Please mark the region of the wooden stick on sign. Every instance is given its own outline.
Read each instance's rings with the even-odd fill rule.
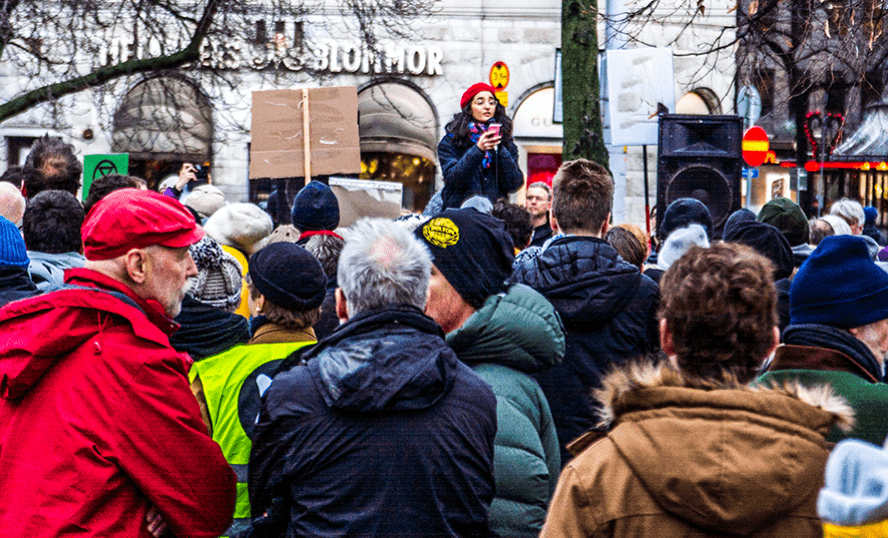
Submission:
[[[305,184],[308,184],[311,180],[311,166],[310,143],[310,125],[309,102],[309,92],[308,88],[302,88],[302,106],[303,124],[304,146],[304,168]]]

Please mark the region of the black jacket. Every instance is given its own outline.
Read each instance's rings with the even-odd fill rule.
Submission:
[[[659,298],[658,286],[633,266],[622,260],[615,249],[599,238],[567,236],[555,240],[535,258],[517,267],[512,280],[526,284],[542,293],[553,305],[562,318],[566,331],[566,350],[563,362],[536,376],[549,402],[562,449],[562,466],[570,460],[570,454],[563,448],[570,442],[595,426],[598,420],[590,394],[591,390],[600,386],[600,380],[611,366],[624,363],[625,359],[655,352],[660,347],[656,314]]]
[[[442,172],[444,183],[442,191],[443,209],[458,208],[468,198],[474,195],[486,196],[492,203],[498,199],[518,190],[524,182],[524,177],[518,165],[518,151],[512,139],[502,141],[498,150],[492,153],[492,163],[488,169],[481,168],[484,154],[475,144],[460,149],[455,145],[453,135],[447,134],[438,145],[438,157]]]
[[[543,224],[534,228],[532,239],[529,246],[537,246],[542,247],[547,240],[554,235],[554,231],[548,218],[547,221]]]
[[[37,295],[41,293],[29,275],[27,267],[5,266],[0,268],[0,307],[14,301]]]
[[[279,372],[263,398],[249,465],[250,500],[254,514],[269,513],[252,522],[255,536],[489,536],[488,509],[494,494],[493,454],[496,425],[496,400],[490,387],[458,359],[445,343],[439,326],[415,307],[395,307],[357,315],[305,355],[306,364]]]

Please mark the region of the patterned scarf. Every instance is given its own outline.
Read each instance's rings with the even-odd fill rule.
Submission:
[[[476,145],[481,135],[488,129],[488,125],[484,123],[479,123],[472,121],[469,124],[469,138]],[[492,162],[492,157],[490,151],[485,151],[484,157],[482,161],[482,166],[484,169],[488,169]]]

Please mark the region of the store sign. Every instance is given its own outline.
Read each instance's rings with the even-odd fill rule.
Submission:
[[[270,67],[292,71],[310,70],[330,73],[403,74],[434,76],[442,76],[443,49],[437,46],[389,43],[379,48],[377,54],[362,47],[360,43],[335,40],[307,42],[302,51],[290,47],[286,39],[279,34],[263,47],[241,41],[219,42],[211,39],[203,42],[200,53],[200,62],[203,67],[221,70],[236,70],[248,68],[262,70]],[[159,54],[159,48],[150,44],[144,47],[129,42],[128,38],[114,38],[101,55],[106,66],[136,58],[155,56]]]

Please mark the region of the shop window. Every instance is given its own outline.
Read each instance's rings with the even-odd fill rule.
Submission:
[[[361,170],[360,179],[365,179],[401,183],[403,187],[403,193],[402,206],[413,212],[421,212],[428,203],[433,193],[435,184],[435,162],[422,157],[400,153],[376,152],[361,152]]]
[[[553,177],[562,163],[562,154],[538,153],[528,153],[527,176],[526,185],[538,182],[543,182],[551,186]]]
[[[828,87],[826,91],[826,103],[825,108],[827,113],[832,113],[845,114],[846,110],[845,106],[848,87],[846,83],[840,78],[836,78]]]
[[[861,106],[863,110],[868,106],[878,104],[881,100],[882,93],[885,87],[883,79],[880,71],[869,71],[866,75],[861,86]]]

